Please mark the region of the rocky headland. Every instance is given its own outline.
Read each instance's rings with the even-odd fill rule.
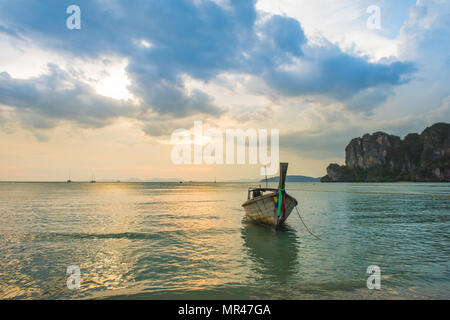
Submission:
[[[383,182],[406,181],[429,182],[450,182],[450,123],[436,123],[419,134],[415,133],[408,134],[403,140],[399,137],[382,132],[377,132],[371,135],[367,134],[360,138],[352,139],[345,149],[345,161],[346,165],[330,164],[327,169],[327,175],[320,180],[324,182]]]

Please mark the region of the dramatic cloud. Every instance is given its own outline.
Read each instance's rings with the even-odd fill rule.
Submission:
[[[302,55],[301,46],[306,42],[306,38],[304,33],[298,21],[294,19],[280,16],[278,15],[274,15],[263,25],[262,31],[270,40],[274,42],[275,46],[279,48],[283,52],[289,53],[297,57]]]
[[[98,171],[107,164],[112,168],[109,175],[113,178],[122,170],[124,177],[159,172],[171,173],[169,135],[177,128],[191,128],[195,120],[202,120],[207,128],[280,128],[281,154],[308,175],[322,176],[328,163],[343,160],[345,147],[351,138],[380,130],[401,136],[422,130],[433,123],[449,120],[450,74],[450,2],[439,0],[406,0],[398,1],[370,0],[147,0],[124,1],[120,0],[0,0],[0,135],[5,146],[1,155],[3,166],[2,177],[47,179],[47,172],[61,171],[53,177],[65,178],[67,167],[85,172]],[[67,30],[67,7],[74,4],[81,7],[81,30]],[[378,5],[381,10],[381,29],[367,28],[368,5]],[[251,175],[250,171],[224,166],[225,175]],[[200,167],[198,178],[211,179],[213,167]],[[190,180],[195,170],[184,173]]]
[[[383,85],[399,85],[408,81],[407,77],[415,71],[415,67],[410,63],[395,62],[390,64],[378,64],[370,63],[361,58],[351,56],[341,52],[335,47],[315,47],[311,49],[312,62],[306,62],[306,66],[301,63],[299,67],[288,70],[273,69],[267,75],[266,79],[269,84],[283,94],[288,95],[296,96],[311,94],[324,94],[339,100],[343,101],[363,90]]]
[[[147,111],[176,118],[192,116],[196,114],[217,117],[226,111],[226,106],[218,105],[209,93],[197,89],[189,92],[182,80],[185,75],[210,83],[223,73],[250,74],[264,83],[272,96],[298,96],[323,95],[342,102],[349,101],[349,109],[359,112],[368,112],[386,99],[391,92],[390,87],[405,84],[416,70],[411,62],[373,63],[366,57],[352,56],[324,40],[321,45],[309,43],[299,22],[295,19],[279,15],[259,16],[255,8],[255,0],[232,0],[221,3],[206,0],[192,1],[177,0],[157,1],[78,1],[82,14],[82,30],[69,30],[65,27],[66,9],[73,2],[60,0],[38,1],[17,0],[13,2],[0,1],[0,31],[14,37],[31,39],[47,49],[75,57],[94,59],[104,55],[113,55],[128,58],[127,72],[130,79],[129,91],[140,100],[140,112],[136,112],[129,103],[101,97],[83,83],[54,67],[49,74],[26,80],[14,79],[4,73],[0,79],[1,103],[19,109],[28,109],[55,119],[69,119],[82,125],[101,126],[120,116],[141,118]],[[58,87],[65,82],[72,85],[62,89]],[[149,134],[161,130],[146,130]]]
[[[56,66],[50,65],[48,74],[36,78],[26,79],[12,79],[8,73],[0,73],[0,104],[15,107],[27,125],[37,128],[52,128],[57,123],[53,120],[64,120],[75,121],[84,127],[100,127],[109,123],[113,119],[125,115],[132,114],[132,106],[122,101],[98,95],[92,87],[74,78],[68,73],[61,70]],[[31,116],[36,113],[35,119]]]

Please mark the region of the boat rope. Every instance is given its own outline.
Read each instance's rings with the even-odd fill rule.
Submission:
[[[296,205],[295,208],[300,219],[302,223],[310,234],[316,238],[320,240],[321,240],[321,238],[312,233],[310,229],[308,227],[304,222],[301,216],[297,207]]]

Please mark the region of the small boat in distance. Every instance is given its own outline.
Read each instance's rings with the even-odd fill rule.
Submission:
[[[265,188],[249,188],[247,201],[242,204],[245,211],[247,220],[265,224],[272,226],[277,229],[286,221],[292,211],[298,204],[297,200],[285,192],[285,185],[288,163],[280,163],[280,175],[279,184],[277,189]]]
[[[70,175],[71,177],[70,171],[69,173],[69,177],[67,181],[66,179],[66,183],[72,183],[72,181]]]
[[[91,179],[90,183],[96,183],[95,176],[92,176],[92,181]]]

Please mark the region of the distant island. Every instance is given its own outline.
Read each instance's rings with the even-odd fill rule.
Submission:
[[[450,123],[437,123],[427,128],[421,134],[413,133],[407,135],[403,140],[399,137],[382,132],[377,132],[371,135],[367,134],[362,137],[351,140],[345,150],[346,157],[345,161],[346,165],[330,164],[327,169],[327,175],[320,180],[324,182],[385,182],[406,181],[429,182],[450,182]]]
[[[286,182],[320,182],[321,178],[315,178],[306,176],[296,175],[288,175],[286,178]],[[267,182],[279,182],[279,177],[273,177],[267,179]],[[262,182],[266,182],[266,179],[263,179],[259,181]]]

